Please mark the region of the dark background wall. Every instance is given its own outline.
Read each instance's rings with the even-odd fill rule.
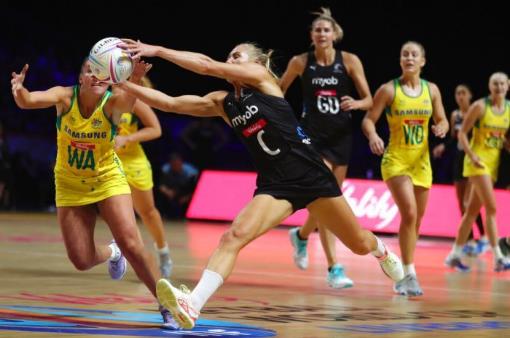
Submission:
[[[440,2],[392,0],[358,1],[351,0],[337,1],[174,1],[160,2],[147,0],[135,3],[107,2],[75,2],[68,4],[45,2],[30,5],[23,1],[6,1],[0,12],[0,120],[4,125],[11,155],[28,170],[27,175],[37,182],[50,170],[54,151],[54,110],[22,111],[15,107],[10,92],[10,72],[21,69],[24,63],[31,64],[25,85],[31,90],[43,90],[55,85],[72,85],[76,80],[81,62],[95,42],[107,36],[129,37],[172,48],[200,52],[222,61],[234,45],[244,41],[256,41],[263,47],[277,50],[274,61],[277,71],[281,74],[291,56],[305,51],[310,47],[309,28],[314,17],[309,13],[323,6],[329,7],[345,32],[345,38],[337,47],[357,54],[363,62],[372,93],[383,83],[400,75],[399,51],[403,41],[414,40],[422,42],[428,52],[423,77],[439,85],[448,114],[454,107],[453,91],[457,83],[467,83],[473,90],[475,98],[486,95],[488,78],[495,71],[509,71],[509,53],[510,23],[500,1],[444,1]],[[170,94],[204,94],[210,91],[230,88],[226,82],[193,74],[161,60],[150,59],[154,66],[149,75],[158,89]],[[171,150],[188,151],[178,136],[193,118],[158,113],[165,132],[161,139],[147,143],[145,147],[156,170]],[[379,159],[370,154],[365,138],[358,132],[355,137],[354,152],[349,176],[379,175]],[[251,170],[245,151],[225,126],[230,142],[218,153],[212,167]],[[447,158],[434,164],[436,182],[449,182],[449,162]],[[300,105],[300,88],[297,80],[288,92],[288,99],[298,112]],[[355,115],[355,125],[358,130],[363,111]],[[386,121],[380,121],[382,131]]]

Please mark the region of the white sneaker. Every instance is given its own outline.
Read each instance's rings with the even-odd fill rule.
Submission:
[[[118,246],[114,240],[112,240],[110,246],[111,250],[113,250],[115,255],[118,258],[108,260],[108,271],[112,279],[119,280],[123,278],[127,271],[127,264],[126,259],[123,255]]]
[[[193,308],[189,289],[185,286],[181,285],[180,289],[173,287],[169,281],[165,279],[160,279],[157,284],[156,289],[157,297],[160,304],[171,312],[172,316],[179,325],[181,327],[185,329],[192,329],[195,325],[195,323],[198,318],[200,313]]]
[[[378,258],[380,266],[385,274],[395,282],[401,281],[404,277],[404,271],[402,263],[399,257],[395,254],[386,249],[387,252],[385,256]]]
[[[164,278],[169,278],[171,274],[173,266],[173,263],[170,257],[169,253],[159,253],[159,267],[161,275]]]

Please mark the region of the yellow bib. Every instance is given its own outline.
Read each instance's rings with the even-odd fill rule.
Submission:
[[[489,97],[485,99],[485,109],[483,117],[477,121],[473,129],[473,133],[470,142],[470,146],[472,150],[480,159],[484,166],[484,168],[475,167],[467,155],[464,159],[463,175],[467,177],[485,175],[490,175],[493,181],[497,181],[497,176],[500,159],[500,154],[505,138],[505,134],[510,126],[510,102],[506,100],[504,112],[500,114],[493,113],[492,104]]]
[[[119,166],[117,157],[113,148],[113,141],[115,134],[115,127],[111,121],[105,115],[103,108],[111,94],[110,90],[106,92],[97,107],[89,118],[84,118],[79,111],[78,99],[79,95],[79,87],[75,86],[70,108],[69,111],[57,117],[57,158],[55,168],[56,174],[79,177],[95,177],[100,175]]]
[[[388,148],[394,151],[398,151],[398,149],[421,149],[428,148],[428,128],[429,122],[433,109],[429,86],[427,81],[421,79],[421,92],[418,96],[414,97],[407,95],[402,89],[399,79],[394,79],[395,94],[392,104],[386,110],[386,116],[390,131],[390,136]]]
[[[510,104],[507,100],[505,103],[505,109],[502,114],[497,114],[493,112],[490,98],[486,98],[485,111],[481,120],[477,121],[473,129],[473,134],[470,143],[473,150],[476,149],[483,152],[493,149],[497,149],[499,150],[503,148],[505,138],[505,134],[509,127],[510,123]]]
[[[124,136],[132,134],[138,131],[139,127],[138,123],[138,119],[136,115],[132,113],[122,113],[117,129],[118,135]],[[121,148],[116,151],[120,158],[122,159],[126,157],[134,157],[143,156],[144,152],[139,142],[136,142],[127,144]]]

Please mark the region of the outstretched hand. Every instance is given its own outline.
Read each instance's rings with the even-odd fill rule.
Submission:
[[[11,86],[13,95],[15,96],[17,95],[17,91],[23,87],[23,83],[26,75],[27,69],[28,71],[29,65],[27,64],[26,63],[20,73],[12,72]]]
[[[150,57],[156,56],[157,46],[142,43],[140,40],[135,41],[131,39],[120,39],[124,42],[118,45],[118,47],[123,49],[127,51],[127,52],[131,54],[133,59],[138,59],[143,56]]]
[[[133,71],[131,75],[131,81],[136,82],[140,81],[143,76],[145,76],[152,67],[152,64],[144,62],[139,59],[135,59],[133,64],[134,68]]]

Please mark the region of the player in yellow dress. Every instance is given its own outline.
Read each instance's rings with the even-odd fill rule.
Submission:
[[[399,241],[404,267],[405,278],[394,285],[394,291],[402,295],[415,296],[423,295],[423,291],[419,285],[414,264],[414,253],[418,236],[420,223],[425,211],[429,190],[432,184],[432,174],[429,156],[428,134],[429,130],[429,121],[432,116],[435,123],[431,128],[435,136],[443,138],[448,131],[449,126],[442,103],[440,91],[436,85],[420,78],[421,71],[425,63],[425,50],[419,42],[410,41],[403,44],[400,54],[400,65],[403,73],[399,78],[382,85],[375,94],[373,107],[367,113],[362,123],[363,131],[368,139],[371,150],[374,154],[382,155],[381,168],[382,175],[400,212],[401,220],[399,234]],[[390,133],[389,143],[386,149],[383,141],[376,132],[375,124],[380,117],[384,110],[388,122]]]
[[[465,150],[464,167],[463,174],[471,181],[473,189],[470,194],[467,207],[462,219],[454,246],[445,261],[446,265],[462,271],[468,271],[469,267],[461,261],[462,247],[467,241],[470,227],[473,223],[482,206],[485,207],[487,231],[494,258],[494,271],[502,271],[510,269],[510,259],[504,257],[498,244],[498,236],[496,220],[496,201],[493,189],[493,185],[497,179],[501,151],[504,145],[506,136],[510,126],[510,103],[506,98],[509,86],[508,77],[505,73],[497,72],[490,77],[489,84],[490,96],[482,98],[473,103],[470,108],[459,132],[459,139]],[[471,140],[468,141],[467,134],[473,129]]]
[[[119,121],[121,113],[132,110],[135,99],[120,90],[113,94],[108,90],[108,84],[100,82],[93,75],[90,68],[90,63],[87,59],[82,65],[78,85],[70,87],[56,86],[44,91],[28,91],[23,84],[29,65],[25,65],[20,73],[12,73],[12,93],[17,105],[24,109],[40,109],[56,106],[57,154],[55,173],[57,215],[69,259],[78,270],[87,270],[101,263],[109,262],[108,270],[113,279],[122,279],[127,267],[126,260],[130,263],[138,277],[155,297],[156,280],[149,267],[149,260],[135,219],[129,187],[120,161],[114,151],[115,124]],[[97,245],[94,240],[94,230],[98,211],[109,227],[115,240],[109,245]],[[134,80],[141,78],[151,66],[137,61],[133,76]],[[165,323],[169,323],[171,319],[167,310],[160,307]]]
[[[170,259],[169,250],[165,237],[165,233],[162,220],[159,212],[155,206],[153,194],[153,183],[151,166],[140,143],[157,138],[161,135],[161,127],[157,117],[151,107],[138,100],[133,107],[133,113],[122,113],[118,126],[118,133],[115,139],[115,150],[122,162],[128,183],[131,189],[131,194],[135,211],[140,217],[149,230],[154,240],[155,247],[158,253],[159,259],[159,268],[162,277],[168,278],[171,274],[172,262]],[[146,76],[142,80],[142,84],[152,88],[150,81]],[[143,124],[143,128],[139,129],[139,121]]]

